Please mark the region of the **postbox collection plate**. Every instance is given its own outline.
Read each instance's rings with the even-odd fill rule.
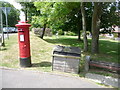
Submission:
[[[24,35],[20,35],[20,41],[24,41]]]

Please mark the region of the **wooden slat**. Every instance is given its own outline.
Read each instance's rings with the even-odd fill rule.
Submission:
[[[53,54],[54,58],[56,55],[56,57],[60,57],[69,58],[80,59],[80,57],[72,56],[63,55]]]
[[[120,71],[120,66],[117,64],[113,63],[109,63],[98,61],[90,61],[90,66],[92,66],[104,68],[117,71]]]
[[[62,55],[54,54],[53,57],[53,70],[65,72],[74,73],[78,73],[79,69],[79,67],[80,57],[72,56]]]
[[[90,61],[90,64],[97,64],[105,66],[115,67],[119,68],[120,66],[120,65],[116,63],[112,63],[99,61],[92,61],[94,60]]]

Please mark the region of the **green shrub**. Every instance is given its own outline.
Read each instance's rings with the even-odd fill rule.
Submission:
[[[64,33],[61,29],[59,30],[58,31],[58,35],[64,35]]]
[[[113,33],[113,34],[115,38],[118,37],[118,33]]]
[[[52,29],[52,34],[56,35],[54,34],[56,34],[56,30],[54,29]]]

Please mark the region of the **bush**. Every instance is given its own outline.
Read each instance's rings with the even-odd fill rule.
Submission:
[[[69,31],[66,33],[66,35],[71,36],[75,36],[77,35],[73,32]]]
[[[113,33],[113,34],[115,38],[118,37],[118,33]]]
[[[54,28],[52,31],[53,36],[54,35],[56,34],[56,30]]]
[[[58,35],[64,35],[64,33],[61,29],[59,30],[58,31]]]

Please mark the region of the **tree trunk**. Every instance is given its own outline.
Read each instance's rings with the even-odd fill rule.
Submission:
[[[25,7],[25,21],[27,21],[27,4]]]
[[[27,11],[25,11],[25,21],[27,21]]]
[[[39,38],[43,39],[46,27],[46,24],[44,24],[41,37]]]
[[[77,25],[78,33],[78,40],[81,41],[81,35],[80,28],[81,30],[80,26],[80,22],[79,24],[80,20]]]
[[[78,30],[78,40],[81,41],[81,35],[79,27]]]
[[[95,2],[94,5],[94,7],[92,19],[92,30],[91,28],[92,32],[92,37],[91,50],[92,53],[99,53],[99,36],[100,22],[101,10],[101,6],[102,4],[98,2]]]
[[[88,43],[86,33],[86,20],[85,15],[84,2],[81,2],[81,8],[82,18],[82,22],[83,34],[83,38],[84,46],[84,50],[85,52],[88,51]]]

